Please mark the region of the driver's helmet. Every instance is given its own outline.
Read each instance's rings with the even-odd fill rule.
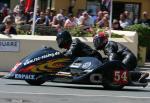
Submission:
[[[63,32],[59,32],[57,35],[57,36],[56,40],[59,48],[63,48],[68,49],[68,48],[72,42],[72,38],[69,32],[67,31],[61,31]]]
[[[98,34],[94,36],[93,40],[94,46],[96,50],[102,50],[104,48],[108,41],[108,38],[105,32],[99,32]]]

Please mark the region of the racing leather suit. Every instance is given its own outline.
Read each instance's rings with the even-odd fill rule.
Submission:
[[[76,57],[87,57],[85,56],[95,57],[100,60],[102,61],[102,57],[100,53],[98,51],[94,50],[89,46],[86,44],[82,42],[78,39],[77,38],[73,40],[71,44],[69,49],[64,53],[65,56],[69,56],[74,59]]]
[[[128,70],[135,70],[135,69],[137,65],[137,60],[134,54],[126,47],[119,43],[112,41],[110,41],[105,45],[104,52],[108,57],[108,58],[110,61],[114,60],[118,60],[122,61],[123,64],[125,64]]]

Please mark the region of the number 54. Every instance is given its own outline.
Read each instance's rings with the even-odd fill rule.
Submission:
[[[127,84],[128,82],[128,71],[124,70],[115,70],[114,72],[114,76],[113,81],[118,84]]]

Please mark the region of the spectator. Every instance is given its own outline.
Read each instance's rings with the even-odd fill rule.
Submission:
[[[48,7],[45,11],[45,17],[49,19],[50,19],[50,9]]]
[[[15,17],[12,11],[10,10],[8,15],[3,19],[2,23],[5,23],[7,19],[11,19],[13,24],[15,24]]]
[[[56,27],[54,28],[59,29],[63,27],[65,22],[64,17],[62,14],[56,14],[58,15],[54,16],[51,24],[52,24],[52,27]]]
[[[103,15],[108,14],[109,14],[109,12],[105,10],[104,12],[103,10]]]
[[[79,18],[80,18],[81,15],[82,17],[83,10],[82,9],[78,9],[76,17]]]
[[[60,9],[58,15],[62,15],[64,20],[64,22],[67,18],[65,15],[66,10],[64,9]]]
[[[69,14],[68,17],[69,18],[65,21],[64,28],[72,28],[77,26],[77,19],[72,15],[74,14]]]
[[[4,4],[4,8],[3,6],[2,11],[3,18],[7,16],[9,12],[9,9],[7,4]]]
[[[101,20],[96,24],[101,28],[108,28],[109,26],[109,21],[108,14],[105,14],[102,19],[103,20]]]
[[[125,27],[129,26],[129,24],[123,12],[122,14],[121,12],[120,17],[120,21],[119,19],[120,26],[123,28],[127,28]]]
[[[20,0],[19,4],[16,5],[13,11],[14,11],[15,14],[18,14],[21,10],[24,14],[25,10],[25,1],[24,0]]]
[[[36,19],[36,24],[38,24],[42,25],[49,26],[49,22],[50,22],[48,18],[46,17],[44,12],[40,12],[40,17]]]
[[[104,12],[100,11],[97,13],[97,17],[95,23],[98,24],[99,24],[100,20],[101,21],[103,17],[103,13]]]
[[[120,25],[119,21],[116,19],[114,19],[112,25],[112,29],[115,30],[122,30],[123,29]]]
[[[138,15],[135,15],[134,20],[135,21],[132,23],[137,24],[140,22],[139,17]]]
[[[27,17],[25,13],[24,13],[21,9],[17,15],[16,15],[15,19],[15,23],[18,25],[26,24],[27,22]]]
[[[94,22],[94,25],[97,18],[97,16],[96,12],[94,12],[91,8],[90,10],[89,8],[88,13],[92,18]]]
[[[144,11],[143,14],[143,19],[139,20],[141,21],[139,22],[145,26],[146,24],[146,26],[150,26],[150,19],[148,19],[148,12]]]
[[[58,14],[57,15],[53,17],[53,19],[51,23],[52,27],[56,27],[54,28],[59,29],[63,27],[65,22],[66,18],[64,15],[65,11],[65,9],[60,9]]]
[[[29,24],[32,24],[33,20],[33,12],[30,12],[30,17],[28,21]],[[36,17],[35,19],[38,20],[36,19],[40,18],[40,12],[41,12],[39,8],[37,8]]]
[[[131,24],[132,26],[133,22],[131,18],[130,20],[130,12],[126,11],[124,11],[124,13],[126,20],[130,26]]]
[[[56,11],[54,10],[50,10],[50,14],[49,17],[50,21],[52,21],[54,16],[56,16]]]
[[[82,13],[82,16],[80,16],[79,21],[79,25],[85,29],[87,29],[94,26],[94,21],[90,15],[85,11]]]
[[[11,19],[6,19],[6,20],[3,27],[0,29],[0,32],[3,34],[9,35],[10,34],[17,34],[16,29],[12,26],[12,22]]]

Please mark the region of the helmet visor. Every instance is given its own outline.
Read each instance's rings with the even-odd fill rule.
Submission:
[[[102,38],[96,38],[94,41],[94,46],[96,50],[99,50],[103,49],[104,45],[104,42]]]

